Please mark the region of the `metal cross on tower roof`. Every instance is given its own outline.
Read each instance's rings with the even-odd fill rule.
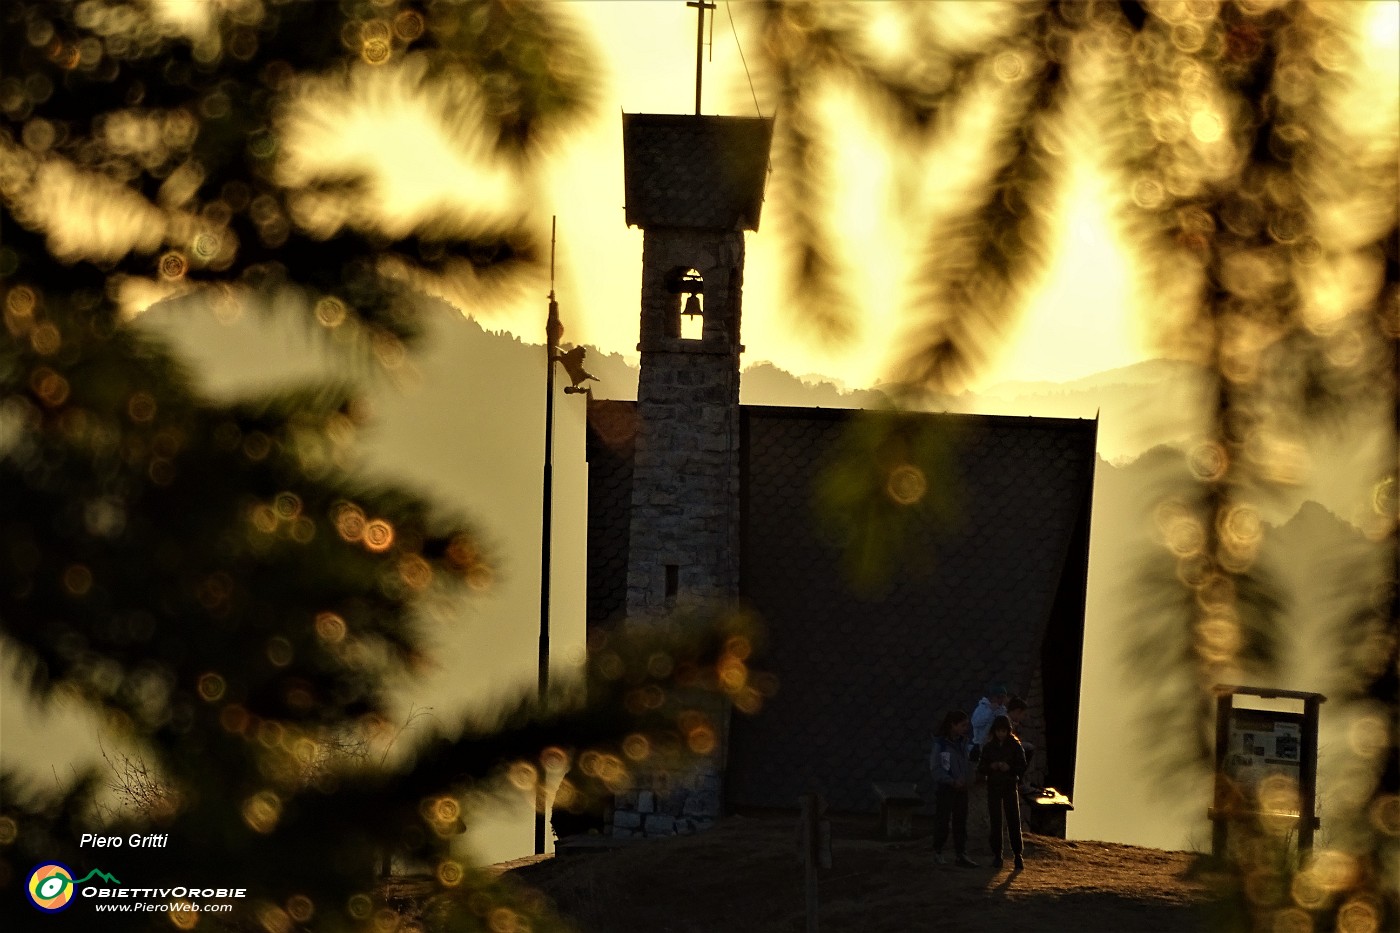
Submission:
[[[697,8],[698,17],[697,22],[695,114],[700,116],[701,110],[702,66],[703,35],[705,11],[717,9],[716,3],[705,0],[688,0],[686,6]]]

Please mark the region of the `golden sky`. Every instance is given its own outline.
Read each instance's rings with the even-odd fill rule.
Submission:
[[[397,64],[356,70],[348,89],[327,86],[311,94],[286,148],[288,181],[337,167],[369,167],[376,181],[363,208],[371,216],[395,218],[406,232],[413,219],[450,209],[469,217],[525,218],[546,239],[552,214],[558,217],[558,292],[569,343],[584,343],[637,360],[641,232],[624,226],[620,112],[689,113],[693,111],[696,13],[680,0],[577,0],[569,11],[589,33],[601,71],[596,109],[586,123],[558,142],[545,165],[541,185],[489,165],[483,151],[447,139],[407,91],[413,75]],[[1093,120],[1081,113],[1067,118],[1062,141],[1070,162],[1055,206],[1054,248],[1042,275],[972,389],[1009,381],[1065,381],[1167,354],[1148,323],[1181,313],[1139,281],[1112,214],[1119,193],[1094,161],[1100,156]],[[902,346],[903,306],[912,246],[890,218],[904,209],[888,152],[838,100],[840,184],[833,194],[859,311],[853,336],[839,345],[823,344],[784,297],[780,277],[782,242],[770,223],[749,236],[743,319],[744,367],[767,361],[797,375],[821,375],[856,389],[893,377],[893,357]],[[1400,1],[1378,0],[1341,7],[1356,16],[1367,40],[1355,68],[1355,95],[1343,124],[1386,141],[1394,133]],[[708,23],[703,112],[753,117],[759,110],[741,59],[745,19],[741,2],[721,2]],[[543,296],[549,285],[542,281],[512,298],[468,308],[488,328],[507,330],[529,342],[543,342]],[[962,183],[976,183],[976,156],[961,139],[930,156],[920,211],[936,211]],[[973,36],[1000,3],[947,3],[938,5],[938,31]],[[896,55],[905,43],[895,18],[876,14],[872,34]],[[163,0],[169,15],[194,21],[207,0]],[[471,304],[448,291],[443,297],[462,307]],[[473,120],[469,95],[460,119]]]
[[[596,112],[586,125],[561,143],[547,171],[544,192],[522,209],[513,179],[481,170],[468,153],[452,148],[393,91],[391,74],[376,74],[383,83],[365,95],[365,109],[347,118],[341,107],[328,112],[306,144],[316,155],[370,161],[382,167],[379,202],[401,216],[451,202],[476,210],[523,211],[543,230],[555,214],[559,224],[558,291],[570,340],[635,358],[641,232],[624,227],[620,112],[691,112],[694,92],[695,14],[680,1],[588,0],[572,4],[575,17],[590,29],[604,69]],[[1118,195],[1097,166],[1092,124],[1071,120],[1065,141],[1071,158],[1067,182],[1058,193],[1056,247],[1018,322],[974,387],[1012,380],[1064,381],[1163,355],[1144,323],[1149,306],[1112,218],[1112,203]],[[846,129],[838,156],[843,183],[836,193],[847,263],[855,272],[860,315],[852,340],[825,347],[784,300],[778,275],[781,244],[771,225],[750,236],[745,276],[744,366],[767,361],[796,374],[820,374],[859,388],[891,377],[891,353],[899,347],[909,244],[896,241],[889,219],[896,207],[890,159],[850,112],[837,112]],[[714,13],[705,67],[704,113],[751,116],[759,112],[741,60],[744,16],[739,3],[721,3]],[[1395,101],[1397,3],[1381,0],[1360,13],[1370,40],[1356,74],[1363,104],[1347,116],[1353,127],[1368,121],[1383,135]],[[541,303],[536,295],[479,313],[483,322],[534,342],[542,339]],[[929,177],[946,179],[949,190],[971,172],[965,146],[932,162]],[[972,30],[997,4],[943,4],[939,15]],[[933,190],[925,203],[936,210],[941,192]]]
[[[621,232],[622,177],[618,109],[629,112],[689,112],[693,106],[695,12],[678,3],[587,2],[579,5],[581,17],[594,27],[612,65],[600,125],[569,154],[568,167],[555,184],[562,228],[570,233],[570,264],[580,294],[563,296],[582,316],[574,334],[605,349],[631,352],[635,349],[639,232]],[[903,244],[891,242],[887,220],[894,198],[889,161],[877,143],[854,131],[839,156],[846,185],[838,194],[846,243],[860,266],[860,321],[851,342],[825,348],[785,303],[778,278],[780,244],[770,226],[750,236],[745,275],[743,339],[745,366],[768,360],[795,374],[821,374],[861,388],[889,377],[889,354],[899,346],[901,286],[906,273]],[[984,381],[988,384],[1010,379],[1067,379],[1128,364],[1148,355],[1122,310],[1130,299],[1122,255],[1110,236],[1091,171],[1079,170],[1065,199],[1064,226],[1067,248],[1047,277],[1044,299],[1029,308],[1020,332],[1009,336],[1004,354]],[[711,62],[706,62],[704,112],[751,116],[757,111],[740,58],[733,22],[742,30],[742,15],[731,21],[732,4],[721,3],[715,14]],[[610,220],[614,230],[591,230],[599,219]],[[607,259],[620,253],[629,259],[621,269]],[[591,233],[573,238],[574,225],[590,228]],[[597,179],[591,189],[582,178]]]
[[[695,14],[680,2],[587,1],[574,4],[579,19],[591,26],[608,67],[598,114],[584,133],[568,143],[551,178],[552,211],[560,217],[561,298],[571,339],[635,357],[641,234],[623,227],[619,112],[690,112],[693,106]],[[1002,346],[973,388],[1009,381],[1065,381],[1165,354],[1148,321],[1163,314],[1138,278],[1114,221],[1112,204],[1119,194],[1094,162],[1099,155],[1092,122],[1071,114],[1063,139],[1072,161],[1056,210],[1055,248],[1042,277],[1021,312],[1018,329],[1002,336]],[[900,347],[902,284],[909,272],[904,244],[893,241],[889,219],[896,206],[888,157],[852,120],[840,155],[844,184],[837,195],[853,267],[859,269],[860,321],[853,341],[824,349],[785,303],[777,273],[781,245],[769,226],[750,236],[745,274],[743,337],[746,366],[768,360],[795,374],[821,374],[861,388],[891,376],[891,354]],[[1397,105],[1400,2],[1347,4],[1366,38],[1342,124],[1393,146]],[[750,116],[758,112],[738,51],[744,40],[741,3],[719,3],[705,70],[704,112]],[[995,14],[997,3],[940,4],[939,18],[976,31],[979,17]],[[503,316],[499,322],[527,340],[537,340],[539,309],[526,305]],[[956,184],[959,165],[936,157],[929,175]],[[935,190],[927,205],[936,209],[940,194]]]
[[[624,226],[620,112],[692,112],[694,95],[695,13],[679,1],[589,0],[573,4],[576,18],[591,29],[604,66],[598,108],[583,128],[562,141],[546,172],[545,189],[524,211],[544,231],[552,214],[558,217],[558,284],[567,340],[636,358],[642,232]],[[778,278],[780,241],[769,226],[750,236],[746,266],[743,336],[746,366],[768,361],[798,375],[819,374],[858,388],[888,378],[891,348],[899,347],[901,284],[908,272],[901,243],[891,241],[887,220],[895,198],[889,159],[863,132],[851,132],[838,156],[845,182],[837,194],[845,243],[859,275],[860,316],[853,340],[824,347],[785,303]],[[981,384],[1010,380],[1064,380],[1118,367],[1152,356],[1130,313],[1133,283],[1109,217],[1106,192],[1087,155],[1074,164],[1060,203],[1058,249],[1037,296]],[[326,97],[291,149],[323,164],[374,164],[378,181],[373,198],[384,210],[404,219],[449,203],[463,210],[509,213],[520,208],[516,180],[486,168],[443,138],[400,94],[393,71],[385,69],[366,76],[355,111]],[[706,63],[703,112],[752,117],[757,112],[732,26],[743,21],[722,3],[717,11]],[[543,282],[538,295],[476,312],[488,327],[506,329],[528,341],[543,341]]]

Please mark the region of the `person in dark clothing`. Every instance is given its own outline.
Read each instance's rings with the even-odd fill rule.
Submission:
[[[1006,707],[1006,714],[1010,722],[1013,734],[1021,743],[1027,762],[1027,773],[1023,778],[1023,788],[1033,787],[1029,782],[1030,768],[1035,759],[1036,746],[1026,740],[1023,730],[1023,724],[1028,714],[1028,703],[1020,697],[1012,695],[1008,701]]]
[[[954,846],[956,864],[965,867],[977,867],[977,863],[966,856],[968,798],[968,789],[973,777],[972,767],[968,759],[968,735],[971,729],[968,715],[960,710],[952,710],[946,714],[934,738],[930,759],[935,785],[935,826],[933,844],[936,862],[943,864],[944,858],[942,852],[951,828]]]
[[[994,867],[1002,867],[1002,818],[1004,813],[1016,871],[1023,868],[1023,843],[1020,826],[1019,799],[1019,785],[1027,766],[1024,750],[1012,731],[1007,715],[999,715],[993,721],[988,742],[983,746],[978,765],[978,774],[986,779],[990,830],[989,841]]]

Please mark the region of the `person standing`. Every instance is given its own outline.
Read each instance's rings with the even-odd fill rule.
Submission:
[[[971,745],[970,760],[976,762],[979,748],[987,742],[991,725],[996,717],[1005,715],[1007,711],[1008,690],[1004,683],[994,682],[988,686],[986,694],[982,697],[971,715]]]
[[[1003,865],[1002,830],[1003,814],[1016,870],[1023,869],[1023,842],[1020,824],[1019,801],[1019,785],[1026,768],[1025,750],[1012,732],[1009,718],[1003,714],[993,720],[988,741],[982,748],[978,763],[978,774],[986,778],[988,819],[990,825],[989,838],[993,866],[999,868]]]
[[[1023,783],[1027,789],[1038,789],[1029,779],[1031,767],[1034,761],[1036,746],[1025,739],[1023,725],[1028,712],[1028,705],[1025,700],[1018,696],[1012,695],[1006,703],[1006,713],[1012,728],[1012,733],[1021,743],[1027,762],[1027,772]]]
[[[966,855],[968,802],[968,789],[973,777],[972,768],[967,756],[970,722],[967,714],[960,710],[952,710],[946,714],[934,738],[930,761],[935,783],[935,826],[933,844],[936,862],[944,864],[943,850],[951,827],[956,865],[976,868],[978,864]]]
[[[977,704],[971,715],[971,742],[969,748],[969,760],[976,765],[981,745],[986,742],[991,724],[997,715],[1004,714],[1008,691],[1003,681],[993,681],[987,685],[986,693]],[[981,841],[988,834],[986,787],[985,781],[975,780],[970,793],[970,831],[974,839]]]

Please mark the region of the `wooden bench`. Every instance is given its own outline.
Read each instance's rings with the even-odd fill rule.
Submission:
[[[913,836],[913,818],[915,813],[924,806],[924,802],[918,791],[915,783],[897,782],[874,782],[872,786],[880,804],[880,827],[883,837],[891,839],[907,839]]]
[[[1054,788],[1045,788],[1037,791],[1022,791],[1022,797],[1026,804],[1023,808],[1027,828],[1034,833],[1062,838],[1066,835],[1066,813],[1074,809],[1069,798]]]

